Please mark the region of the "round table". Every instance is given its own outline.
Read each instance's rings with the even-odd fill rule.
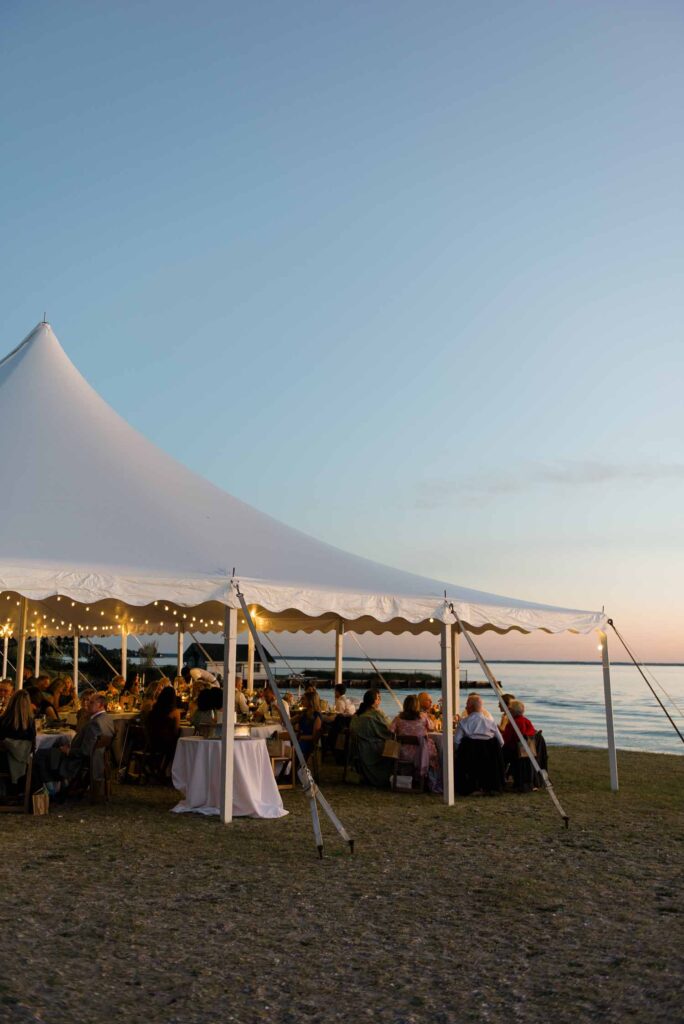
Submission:
[[[59,742],[63,742],[64,739],[68,740],[69,745],[76,734],[74,730],[70,729],[64,729],[53,732],[41,732],[36,734],[36,740],[35,747],[36,751],[40,749],[46,749],[50,748]]]
[[[221,741],[196,737],[183,737],[178,740],[172,768],[173,786],[184,794],[184,798],[172,810],[177,813],[194,812],[210,815],[220,813],[221,776]],[[233,816],[246,816],[262,818],[278,818],[287,814],[273,773],[265,739],[236,739],[234,745]]]

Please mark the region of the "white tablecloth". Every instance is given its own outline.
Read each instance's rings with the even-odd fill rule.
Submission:
[[[62,742],[65,738],[70,742],[76,734],[74,730],[69,729],[58,733],[37,733],[36,738],[36,750],[50,748],[58,742]]]
[[[220,814],[221,771],[221,744],[219,740],[190,737],[179,739],[172,767],[173,786],[184,794],[184,799],[172,809],[178,813],[191,811],[209,815]],[[233,815],[266,818],[279,818],[286,814],[272,769],[265,739],[235,739],[234,751]]]

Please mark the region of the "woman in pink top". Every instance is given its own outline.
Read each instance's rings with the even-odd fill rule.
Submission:
[[[416,769],[421,776],[429,775],[431,779],[437,779],[439,774],[439,756],[434,742],[429,733],[425,716],[421,714],[419,699],[414,695],[410,695],[405,698],[403,705],[403,711],[391,722],[391,728],[400,744],[402,736],[410,736],[419,738],[421,742],[420,746],[406,745],[401,745],[401,759],[408,761],[413,761]]]

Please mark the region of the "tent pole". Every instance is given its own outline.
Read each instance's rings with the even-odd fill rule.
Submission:
[[[2,678],[5,679],[7,678],[8,663],[8,653],[9,637],[6,632],[4,636],[3,651],[3,663]]]
[[[337,625],[335,639],[335,662],[334,683],[336,686],[342,684],[343,676],[343,658],[344,636],[344,624],[341,620]]]
[[[247,693],[253,693],[254,689],[254,673],[255,651],[254,639],[253,638],[251,632],[248,632],[248,649],[247,672]]]
[[[176,675],[180,677],[183,666],[184,650],[184,631],[180,628],[177,633],[177,671]]]
[[[79,689],[79,637],[77,633],[74,633],[73,642],[73,653],[74,675],[75,696],[78,697]]]
[[[443,795],[444,803],[451,807],[454,803],[454,746],[453,723],[454,707],[452,677],[453,668],[452,651],[452,627],[450,623],[441,623],[441,662],[442,684],[442,757],[443,779]]]
[[[36,678],[40,674],[41,654],[41,638],[38,633],[35,638],[35,646],[34,669],[34,675]]]
[[[235,696],[237,617],[237,609],[224,607],[224,632],[223,703],[221,745],[221,822],[226,825],[232,821],[233,813],[234,740]]]
[[[452,630],[452,676],[453,698],[453,707],[454,715],[460,715],[461,702],[460,699],[460,636],[457,625],[453,625]]]
[[[127,678],[127,633],[125,624],[122,624],[121,629],[121,669],[120,673],[124,680]]]
[[[26,634],[28,611],[28,602],[26,598],[22,597],[20,603],[19,629],[15,688],[18,690],[23,688],[23,679],[25,658],[26,642]]]
[[[608,650],[607,636],[605,632],[599,630],[599,635],[602,659],[605,709],[609,758],[611,790],[617,792],[619,788],[616,749],[615,743],[611,686],[610,675],[610,666]]]

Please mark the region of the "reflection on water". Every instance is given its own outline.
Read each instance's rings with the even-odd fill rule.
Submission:
[[[602,672],[600,665],[516,664],[499,663],[491,666],[505,692],[511,692],[524,701],[527,715],[537,727],[543,729],[548,742],[556,744],[577,744],[606,747],[606,733]],[[617,745],[622,748],[682,754],[684,746],[634,667],[616,665],[611,667],[614,719]],[[684,666],[652,666],[651,673],[684,711]],[[393,672],[428,671],[438,677],[439,667],[435,662],[379,662],[378,666],[389,681]],[[328,662],[289,658],[289,663],[296,669],[327,669],[332,666]],[[656,691],[683,733],[684,719],[656,685]],[[478,690],[491,713],[497,713],[497,702],[490,690]],[[383,692],[382,707],[392,717],[398,708],[388,692]],[[476,665],[467,664],[469,680],[482,679],[482,673]],[[427,688],[435,700],[440,696],[439,683]],[[397,691],[400,701],[408,693],[424,688],[417,685],[412,691]],[[322,687],[320,693],[327,698],[331,692]],[[354,689],[352,696],[358,699],[362,691]],[[467,692],[461,690],[463,701]],[[363,669],[359,664],[359,679]]]

